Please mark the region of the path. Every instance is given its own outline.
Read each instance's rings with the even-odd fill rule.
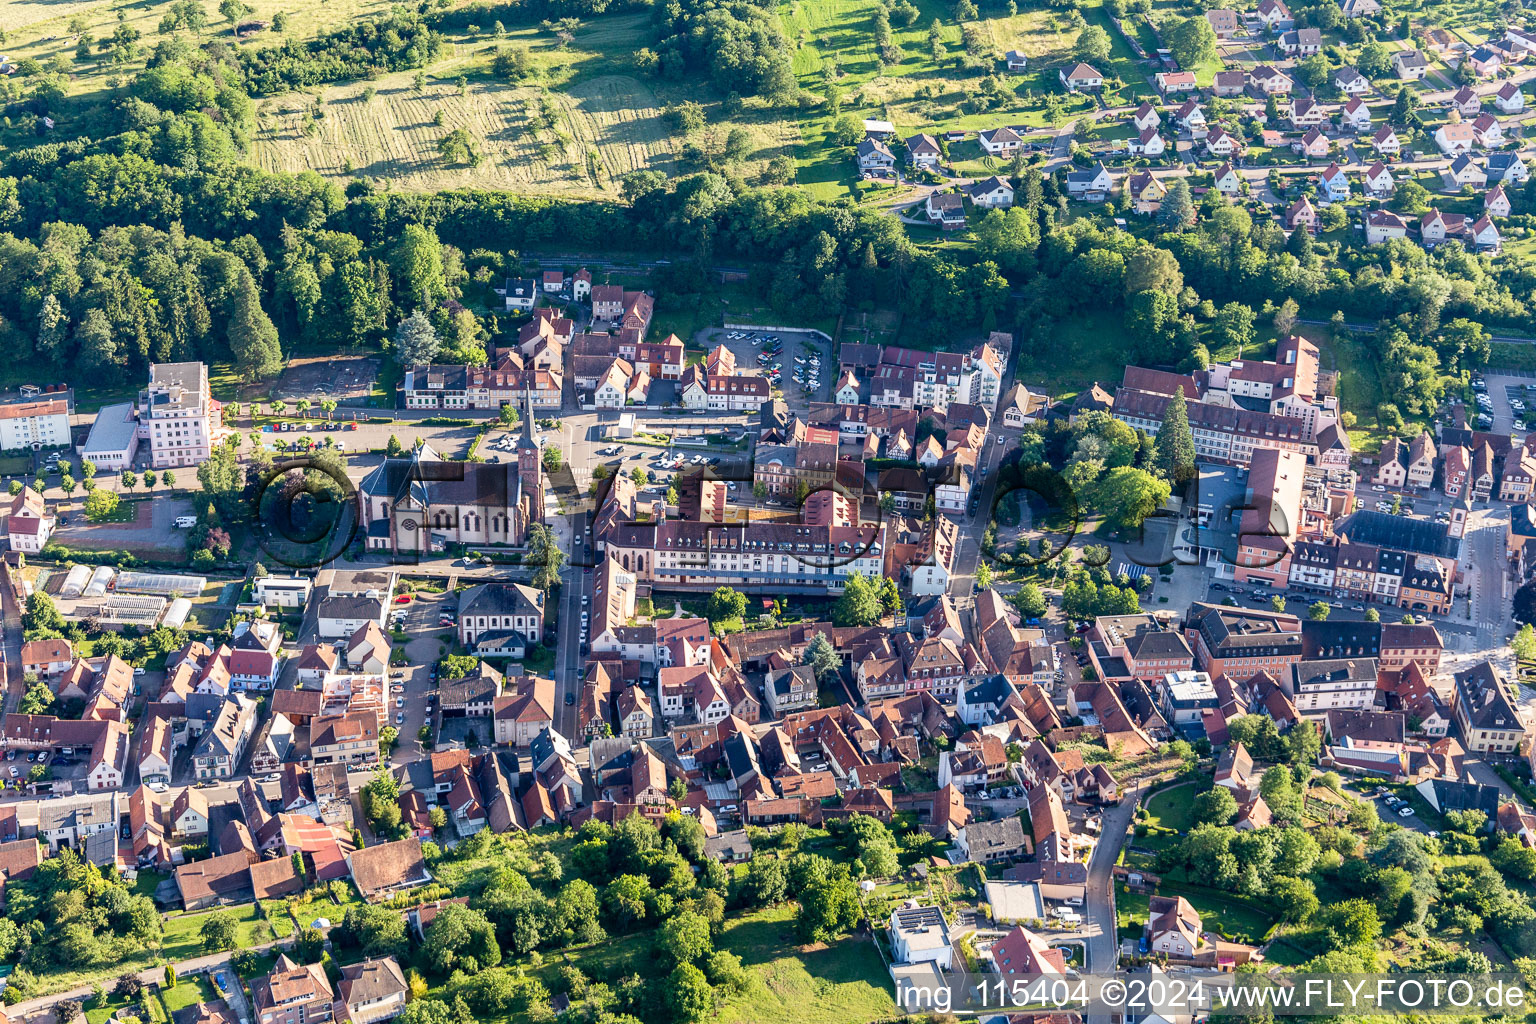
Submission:
[[[91,998],[96,982],[89,985],[17,1002],[6,1007],[6,1012],[12,1019],[23,1017],[30,1013],[53,1006],[67,999],[85,1000]],[[213,968],[228,969],[231,950],[180,961],[174,964],[178,977],[184,977],[206,971]],[[164,980],[164,964],[140,971],[136,976],[147,986],[160,986]],[[257,952],[265,952],[279,946],[288,944],[291,939],[285,938],[247,947]],[[113,979],[103,978],[100,983],[104,985]],[[243,1007],[243,994],[239,1001]]]

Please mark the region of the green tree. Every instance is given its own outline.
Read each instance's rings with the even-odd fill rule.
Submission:
[[[1192,478],[1195,472],[1196,451],[1187,413],[1187,403],[1182,389],[1177,389],[1166,408],[1153,445],[1152,464],[1170,484],[1182,485]]]
[[[1510,644],[1512,650],[1518,660],[1526,662],[1536,660],[1536,629],[1530,623],[1526,623],[1516,633]]]
[[[233,949],[239,944],[238,923],[233,914],[227,911],[221,911],[208,916],[204,921],[200,929],[201,947],[206,952],[217,952]]]
[[[1308,611],[1309,619],[1313,621],[1325,621],[1329,616],[1331,612],[1331,606],[1328,602],[1322,601],[1318,601],[1310,605]]]
[[[1226,825],[1238,811],[1238,805],[1230,790],[1224,786],[1216,786],[1194,798],[1191,813],[1196,823],[1207,823],[1217,825]]]
[[[668,977],[666,982],[665,1001],[675,1024],[696,1024],[710,1014],[714,1007],[713,993],[703,972],[689,962],[678,965]]]
[[[695,963],[713,951],[709,922],[697,912],[684,910],[676,914],[663,923],[657,934],[657,949],[674,964]]]
[[[741,620],[745,614],[747,606],[747,596],[741,592],[729,587],[719,587],[710,597],[707,610],[707,616],[712,625],[734,620]]]
[[[1111,470],[1091,488],[1091,503],[1123,529],[1136,528],[1149,516],[1155,513],[1169,499],[1170,489],[1168,482],[1138,468],[1124,466]]]
[[[820,679],[831,673],[837,672],[841,664],[841,657],[824,633],[816,632],[807,645],[803,659],[804,664],[811,666],[817,678]]]
[[[88,519],[94,522],[100,522],[109,519],[116,511],[120,503],[120,499],[116,493],[108,490],[97,489],[88,494],[84,502],[84,510]]]
[[[1033,583],[1024,583],[1012,597],[1011,601],[1024,618],[1039,618],[1045,615],[1048,608],[1047,600],[1037,584]]]
[[[1167,45],[1182,68],[1193,68],[1215,60],[1217,56],[1217,39],[1209,22],[1202,14],[1177,21],[1165,34]]]
[[[1157,222],[1166,230],[1176,232],[1186,230],[1196,223],[1196,211],[1187,181],[1181,177],[1175,179],[1162,201],[1157,214]]]
[[[541,462],[546,473],[552,474],[559,471],[564,463],[562,450],[556,445],[544,445],[541,454]]]
[[[1283,613],[1286,607],[1286,600],[1284,596],[1278,594],[1271,597],[1270,606],[1273,611]]]
[[[403,368],[422,363],[430,363],[440,347],[440,340],[430,321],[421,310],[417,309],[399,324],[395,333],[395,358]]]
[[[1073,52],[1075,57],[1079,60],[1091,63],[1107,61],[1112,49],[1112,43],[1107,31],[1102,27],[1095,25],[1089,25],[1081,31],[1075,43]]]
[[[457,969],[471,974],[499,964],[502,956],[493,926],[480,910],[454,904],[443,908],[429,925],[419,954],[428,969],[445,976]]]
[[[879,596],[874,584],[860,572],[849,573],[845,580],[843,593],[834,604],[832,611],[833,624],[839,626],[869,626],[878,622],[881,615],[881,606]]]
[[[859,921],[859,906],[856,885],[845,873],[834,873],[821,880],[809,883],[800,894],[795,926],[802,941],[811,942],[829,941],[849,932]]]

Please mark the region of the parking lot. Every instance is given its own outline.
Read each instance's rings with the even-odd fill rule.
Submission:
[[[828,401],[836,382],[836,367],[831,358],[830,343],[819,335],[807,332],[781,331],[742,331],[712,328],[700,332],[694,342],[708,351],[722,343],[735,355],[739,371],[762,371],[782,394],[791,411],[805,412],[811,402]]]
[[[1536,380],[1491,373],[1480,381],[1473,381],[1478,405],[1478,416],[1468,409],[1468,425],[1505,434],[1524,427],[1526,413],[1536,406]]]

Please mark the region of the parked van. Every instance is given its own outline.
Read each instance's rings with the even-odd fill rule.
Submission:
[[[174,521],[174,527],[178,529],[189,529],[196,526],[197,520],[195,516],[179,516]]]

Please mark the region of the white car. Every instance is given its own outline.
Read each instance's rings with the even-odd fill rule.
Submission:
[[[1414,809],[1410,806],[1405,806],[1398,810],[1398,815],[1401,817],[1406,817],[1414,815]]]

